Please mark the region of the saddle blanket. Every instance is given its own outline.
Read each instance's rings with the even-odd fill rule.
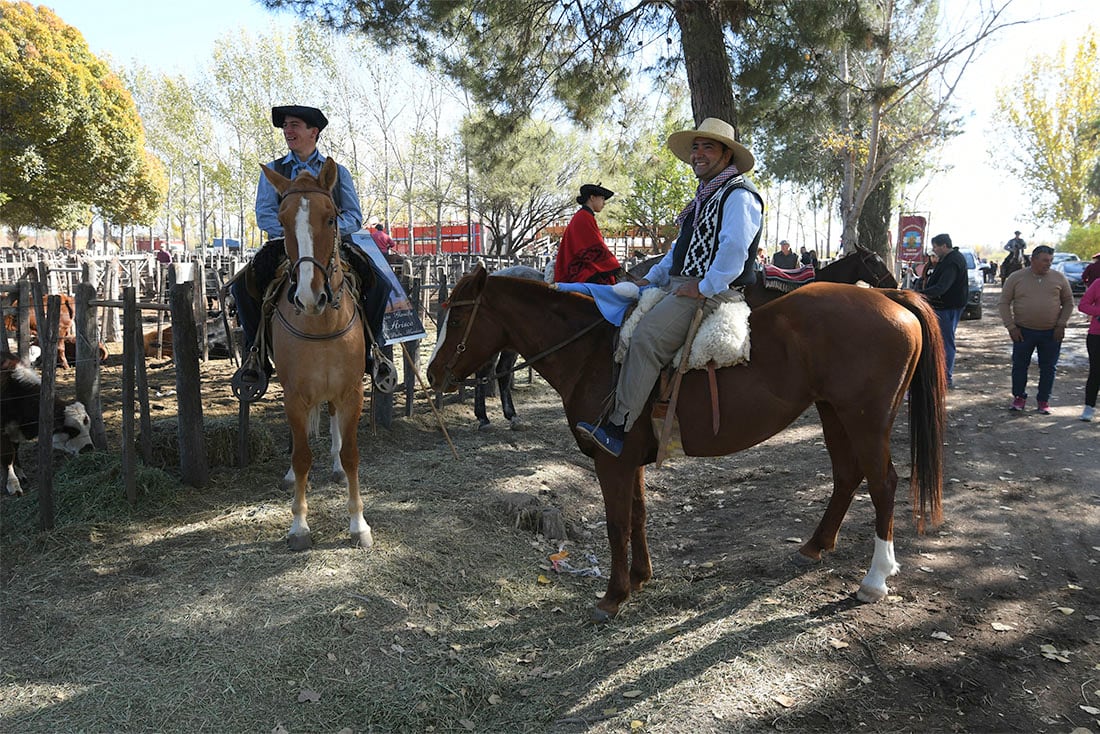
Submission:
[[[732,291],[729,296],[736,296],[737,300],[731,300],[721,303],[714,312],[705,317],[697,332],[688,361],[688,369],[705,369],[712,359],[719,368],[748,362],[750,354],[749,320],[750,308],[738,291]],[[642,290],[637,306],[622,325],[615,357],[616,362],[621,363],[626,353],[633,330],[646,312],[665,296],[666,292],[659,288],[653,287]],[[683,346],[673,358],[671,364],[678,367],[682,358]]]
[[[800,286],[815,280],[815,270],[812,265],[807,265],[797,269],[782,269],[769,264],[765,266],[764,275],[764,284],[767,289],[789,292]]]

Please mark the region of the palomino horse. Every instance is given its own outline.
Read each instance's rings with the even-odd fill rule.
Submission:
[[[682,380],[677,413],[684,453],[694,456],[723,456],[753,446],[786,428],[812,403],[817,407],[833,469],[834,490],[819,526],[797,553],[802,560],[820,560],[822,552],[835,548],[841,522],[861,481],[866,477],[875,510],[876,537],[872,561],[857,595],[863,601],[879,601],[888,593],[887,578],[897,572],[893,548],[894,495],[898,479],[890,454],[890,429],[909,390],[913,509],[920,531],[926,518],[937,524],[942,518],[942,449],[946,387],[942,339],[933,310],[915,293],[815,282],[751,311],[750,324],[753,337],[750,363],[717,370],[718,402],[722,417],[717,435],[713,431],[707,371],[689,371]],[[614,327],[603,321],[592,298],[519,279],[491,278],[479,267],[456,283],[427,374],[436,389],[453,389],[455,381],[476,370],[494,352],[511,347],[526,357],[544,355],[532,365],[562,397],[569,425],[598,421],[612,386]],[[597,622],[614,616],[628,596],[652,577],[646,537],[645,466],[656,459],[658,448],[648,406],[626,438],[622,456],[613,459],[573,429],[582,452],[593,457],[604,500],[611,555],[611,573],[606,592],[592,613]]]
[[[349,530],[353,544],[366,547],[372,544],[371,531],[363,516],[359,487],[357,431],[363,404],[363,366],[365,362],[365,344],[356,295],[340,259],[335,207],[331,193],[337,181],[337,166],[332,158],[327,158],[317,179],[305,171],[292,181],[264,166],[263,173],[282,197],[278,217],[285,231],[285,248],[290,264],[289,275],[276,297],[276,309],[270,325],[275,368],[284,390],[284,406],[292,437],[292,465],[283,482],[294,486],[293,519],[286,541],[292,550],[303,550],[313,545],[308,524],[306,495],[312,456],[307,435],[318,427],[321,404],[327,402],[330,418],[334,481],[347,481],[349,493]]]

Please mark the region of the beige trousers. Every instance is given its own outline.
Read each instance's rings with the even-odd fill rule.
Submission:
[[[694,278],[672,277],[666,290],[667,295],[649,310],[635,328],[619,376],[614,407],[609,416],[612,423],[624,426],[628,432],[644,408],[663,368],[685,342],[694,314],[700,303],[697,299],[674,296],[674,292],[682,284],[699,280]],[[722,303],[738,297],[737,291],[730,290],[704,300],[704,316],[709,315]]]

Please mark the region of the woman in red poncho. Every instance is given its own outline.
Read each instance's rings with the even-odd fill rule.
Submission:
[[[583,282],[613,285],[621,272],[620,264],[605,243],[594,215],[602,210],[606,201],[615,193],[598,185],[586,184],[580,187],[580,194],[576,200],[581,206],[565,229],[555,262],[554,275],[555,282]]]

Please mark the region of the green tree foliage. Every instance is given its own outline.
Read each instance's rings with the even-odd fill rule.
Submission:
[[[1100,139],[1095,122],[1100,119],[1100,57],[1096,31],[1090,27],[1073,49],[1063,48],[1057,56],[1037,56],[1017,83],[998,91],[999,106],[1004,112],[997,118],[998,130],[1007,143],[999,146],[996,151],[1013,174],[1030,182],[1035,218],[1046,223],[1079,225],[1096,223],[1100,214],[1100,167]]]
[[[625,146],[626,154],[625,170],[630,183],[628,195],[622,198],[621,215],[624,223],[637,230],[648,240],[649,251],[655,253],[662,252],[671,237],[675,236],[674,220],[694,194],[698,181],[689,167],[673,155],[665,143],[672,132],[693,127],[691,121],[674,116],[674,109],[665,119],[652,126],[640,126],[637,137]]]
[[[90,206],[123,223],[146,222],[162,198],[163,176],[155,163],[144,156],[144,133],[134,103],[119,78],[89,50],[80,33],[62,22],[50,9],[25,2],[0,4],[0,107],[4,111],[0,121],[0,218],[8,227],[36,226],[71,229],[87,221]]]
[[[497,140],[479,118],[471,117],[463,124],[462,135],[471,164],[471,187],[475,207],[481,214],[483,223],[496,244],[494,251],[504,255],[510,255],[533,243],[539,231],[565,214],[574,206],[571,197],[579,186],[577,179],[581,169],[581,161],[577,154],[578,142],[574,137],[557,134],[549,124],[530,121],[520,124],[514,135],[504,140]],[[490,151],[494,154],[476,155],[473,151]]]

